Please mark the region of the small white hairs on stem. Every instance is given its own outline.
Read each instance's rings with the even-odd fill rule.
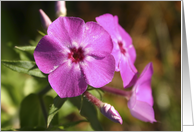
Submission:
[[[101,113],[108,118],[114,122],[122,124],[122,122],[123,122],[121,117],[117,111],[116,111],[114,107],[109,104],[105,103],[103,103],[102,107],[100,109]]]

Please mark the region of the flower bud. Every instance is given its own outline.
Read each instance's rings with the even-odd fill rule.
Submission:
[[[105,103],[104,103],[100,109],[101,113],[108,118],[114,122],[122,124],[122,122],[123,122],[121,117],[117,111],[116,111],[114,107],[109,104]]]
[[[41,19],[42,25],[45,30],[47,30],[47,29],[52,22],[50,19],[42,9],[39,9]]]
[[[57,17],[62,16],[66,16],[67,12],[65,1],[56,1],[55,9],[56,11],[56,15]]]

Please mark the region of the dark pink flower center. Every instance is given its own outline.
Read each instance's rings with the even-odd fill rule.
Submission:
[[[72,62],[76,62],[75,63],[79,62],[83,60],[85,56],[84,57],[84,52],[82,48],[81,47],[77,49],[78,48],[73,47],[75,48],[70,48],[70,52],[71,51],[68,55],[68,58],[72,60]]]
[[[121,53],[125,55],[126,51],[123,47],[123,43],[120,41],[118,41],[119,48]]]

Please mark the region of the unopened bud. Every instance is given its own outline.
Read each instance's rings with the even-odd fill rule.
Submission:
[[[104,103],[102,107],[100,109],[101,113],[108,118],[114,122],[122,124],[122,122],[123,122],[121,117],[117,111],[116,111],[114,107],[109,104],[105,103]]]
[[[56,11],[56,16],[58,17],[62,16],[66,16],[67,12],[65,1],[56,1],[55,9]]]
[[[47,29],[52,22],[50,19],[42,9],[39,9],[41,19],[42,25],[45,30],[47,30]]]

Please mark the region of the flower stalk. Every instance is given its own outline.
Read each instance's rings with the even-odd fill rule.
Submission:
[[[101,87],[101,89],[107,92],[118,95],[123,96],[128,100],[130,99],[132,92],[130,91],[126,91],[115,88],[113,88],[108,86],[105,86]]]
[[[89,101],[93,103],[93,104],[99,108],[103,105],[103,102],[97,98],[87,91],[86,92],[85,90],[84,95],[88,100]]]

